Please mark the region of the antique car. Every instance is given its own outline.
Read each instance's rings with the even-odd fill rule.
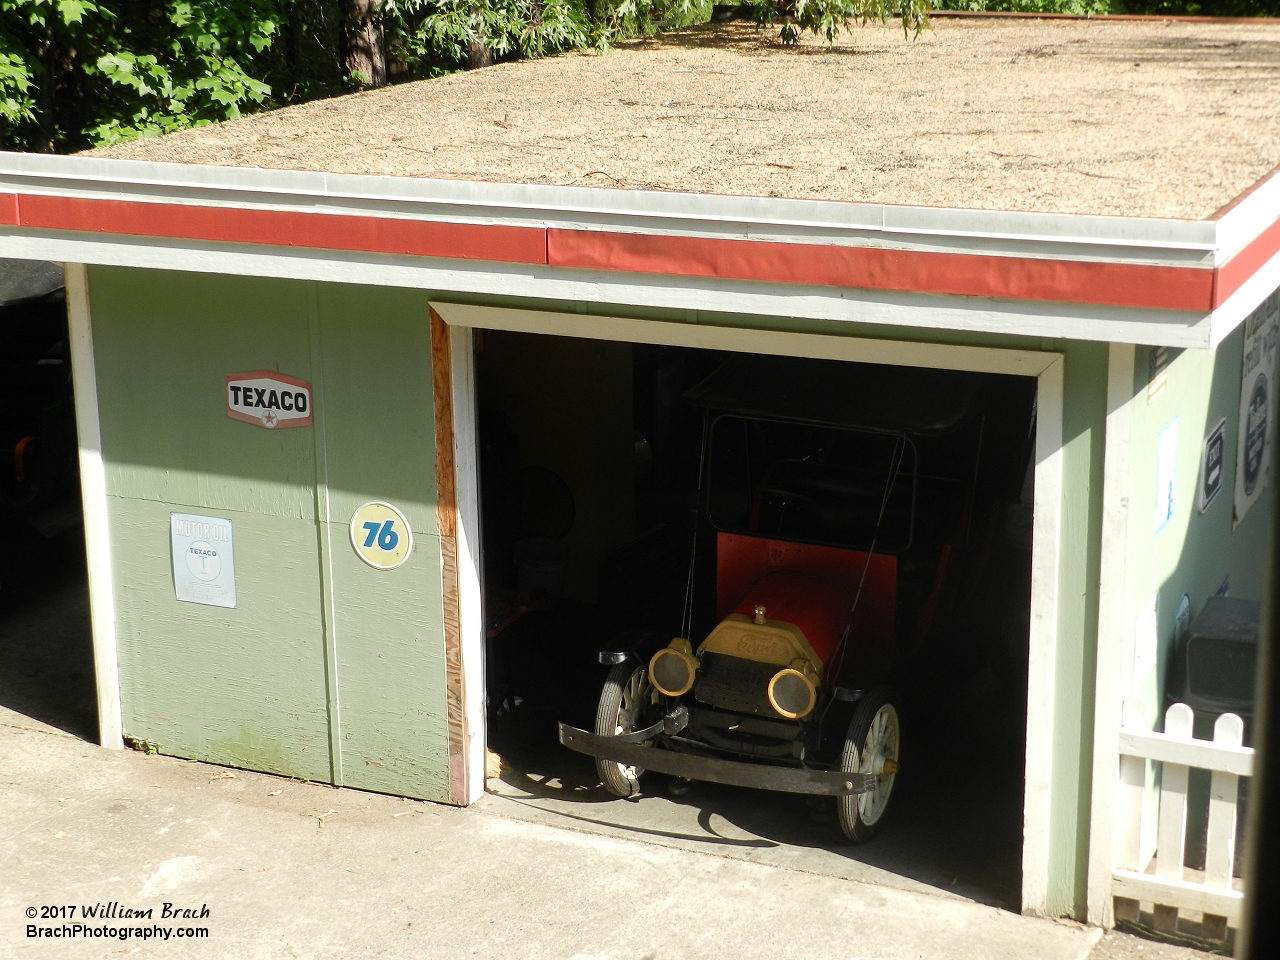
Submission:
[[[649,647],[634,643],[600,651],[600,662],[612,666],[601,692],[594,732],[560,723],[560,743],[594,757],[603,787],[620,798],[635,795],[646,770],[696,780],[835,798],[841,830],[858,844],[874,836],[886,816],[904,758],[901,680],[947,638],[947,613],[980,573],[982,549],[1001,507],[1020,495],[1033,442],[1035,386],[1025,378],[828,361],[734,355],[684,398],[703,410],[702,464],[698,480],[700,508],[693,557],[699,556],[698,539],[714,548],[715,616],[709,629],[694,638],[695,574],[691,560],[683,617],[676,638]]]

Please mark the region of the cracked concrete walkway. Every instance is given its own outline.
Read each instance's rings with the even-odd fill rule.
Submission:
[[[126,751],[106,751],[0,707],[0,956],[19,958],[217,957],[562,958],[566,960],[680,960],[700,958],[842,960],[1084,960],[1101,931],[1020,916],[980,904],[502,817],[487,798],[468,811]],[[176,928],[160,916],[164,903],[210,911],[207,920],[182,920],[176,927],[208,927],[208,940],[37,939],[27,937],[28,923],[45,929],[80,922],[81,906],[112,903],[154,912],[150,919],[88,924]],[[26,919],[27,908],[75,906],[75,920]]]

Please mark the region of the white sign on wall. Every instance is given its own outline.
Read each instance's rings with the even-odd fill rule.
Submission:
[[[1268,484],[1272,442],[1270,435],[1275,420],[1276,392],[1276,356],[1280,291],[1267,298],[1245,321],[1241,387],[1237,441],[1233,529],[1241,523]]]
[[[228,417],[270,429],[309,426],[313,423],[310,385],[305,381],[271,371],[256,371],[226,375],[226,396]]]
[[[232,521],[220,518],[173,513],[170,517],[171,553],[176,600],[230,608],[237,607],[235,583]]]

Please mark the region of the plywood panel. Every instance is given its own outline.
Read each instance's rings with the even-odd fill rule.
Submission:
[[[317,544],[313,522],[217,510],[233,522],[238,607],[231,609],[179,602],[174,598],[169,551],[169,512],[201,512],[196,506],[111,497],[109,503],[118,614],[117,627],[124,731],[127,735],[152,742],[164,753],[309,779],[328,780],[330,775],[321,634]]]
[[[435,533],[434,422],[432,409],[431,354],[428,297],[421,292],[334,284],[318,286],[322,364],[319,402],[325,405],[329,501],[333,519],[349,519],[357,507],[371,498],[392,501],[405,513],[416,532]]]
[[[309,429],[273,431],[229,419],[226,414],[225,377],[228,373],[270,369],[304,379],[312,379],[305,284],[291,281],[103,268],[90,268],[91,306],[108,493],[117,496],[307,519],[314,518],[314,439]]]
[[[123,724],[126,735],[153,742],[165,753],[313,779],[330,779],[315,493],[314,435],[310,429],[271,431],[227,418],[224,391],[226,374],[267,368],[311,380],[307,285],[295,282],[91,267],[89,285],[114,573]],[[234,526],[238,607],[228,609],[178,602],[174,595],[169,546],[169,515],[172,511],[226,517]]]
[[[329,524],[328,536],[333,558],[338,685],[341,720],[342,782],[347,786],[443,801],[449,801],[444,649],[442,643],[440,545],[436,536],[418,535],[410,560],[393,571],[378,571],[364,564],[350,547],[346,522]]]
[[[437,535],[435,465],[436,460],[429,311],[426,297],[412,292],[332,285],[318,287],[321,368],[318,402],[323,405],[326,455],[323,471],[330,522],[325,525],[330,560],[342,782],[348,786],[448,801],[448,736],[440,541]],[[406,514],[414,531],[415,547],[407,563],[396,569],[382,572],[362,563],[350,544],[349,520],[359,505],[371,500],[389,501]]]

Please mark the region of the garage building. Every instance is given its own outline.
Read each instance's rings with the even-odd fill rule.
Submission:
[[[75,157],[0,156],[0,256],[66,264],[102,745],[141,741],[173,755],[465,806],[485,792],[486,634],[493,626],[491,551],[506,551],[495,517],[520,493],[485,495],[481,476],[487,411],[502,411],[544,532],[566,543],[565,600],[600,605],[625,566],[666,466],[659,410],[682,406],[704,356],[786,358],[1025,378],[1036,394],[1024,521],[1028,551],[1019,907],[1026,913],[1109,922],[1112,812],[1122,700],[1142,697],[1153,728],[1163,715],[1163,677],[1184,594],[1194,612],[1214,594],[1261,599],[1275,399],[1250,393],[1259,370],[1273,379],[1280,261],[1280,134],[1272,108],[1280,88],[1280,26],[1159,21],[941,20],[917,42],[871,26],[832,46],[779,47],[747,28],[719,24],[610,52],[519,63],[302,106]],[[225,543],[217,570],[176,555]],[[644,420],[652,461],[638,478],[636,427]],[[981,781],[981,718],[955,717],[975,724],[974,776]],[[573,517],[553,512],[565,486]]]

